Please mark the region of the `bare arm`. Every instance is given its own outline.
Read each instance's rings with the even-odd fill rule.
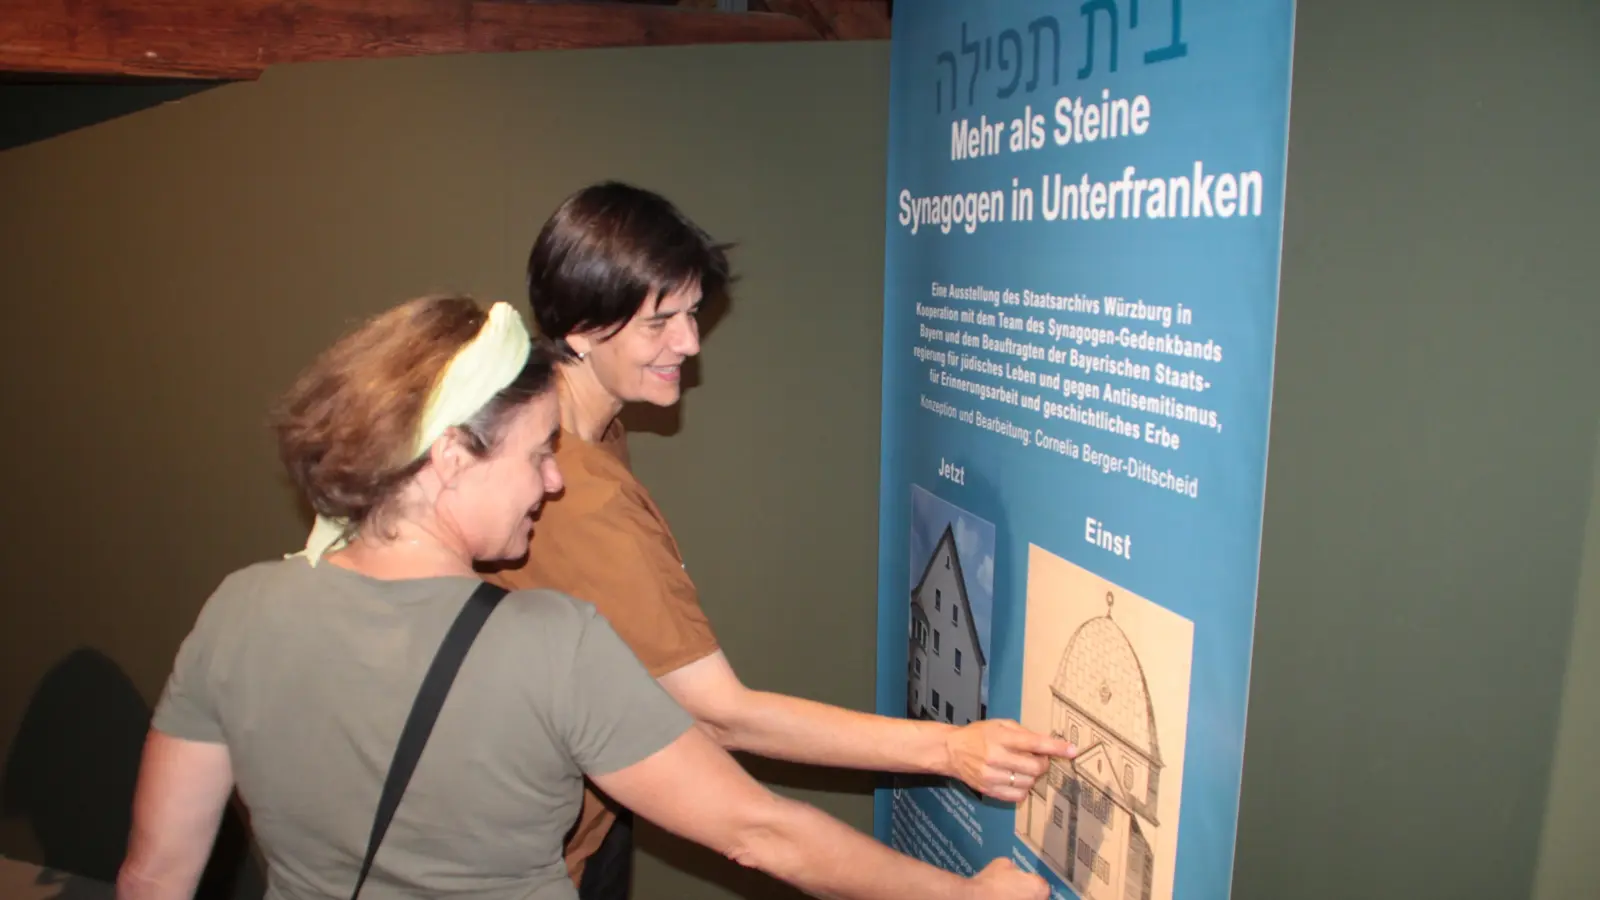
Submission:
[[[147,737],[134,801],[133,822],[128,851],[117,880],[117,900],[188,900],[194,893],[212,849],[220,820],[234,784],[229,752],[225,744],[191,741],[172,737],[152,729]]]
[[[751,690],[742,683],[720,651],[661,677],[659,682],[723,747],[796,762],[876,771],[930,774],[958,778],[976,790],[1005,802],[1021,801],[1036,779],[1047,771],[1050,756],[1070,758],[1077,750],[1065,741],[1038,735],[1006,720],[988,720],[958,727],[949,724],[873,715],[779,694]]]
[[[691,729],[673,743],[640,762],[615,773],[591,776],[601,789],[643,817],[672,832],[789,883],[814,896],[839,900],[883,900],[912,897],[922,900],[1045,900],[1049,891],[1042,879],[1018,870],[1004,857],[970,880],[901,855],[810,806],[775,795],[754,780],[700,729]]]

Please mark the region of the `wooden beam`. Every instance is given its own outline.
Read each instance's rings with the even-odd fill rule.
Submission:
[[[823,36],[805,20],[779,13],[725,13],[650,4],[579,2],[517,2],[513,0],[5,0],[5,14],[0,20],[0,71],[78,74],[251,79],[273,64],[442,54],[659,45],[818,40]]]
[[[889,0],[765,0],[765,6],[771,11],[790,15],[804,20],[818,30],[824,39],[849,40],[880,40],[890,38],[890,21]]]

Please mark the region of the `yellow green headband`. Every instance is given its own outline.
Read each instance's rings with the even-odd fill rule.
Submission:
[[[492,306],[478,334],[454,355],[435,384],[424,407],[410,459],[415,460],[427,454],[435,441],[449,429],[468,420],[514,380],[525,366],[531,350],[531,340],[521,317],[509,304],[500,301]],[[289,556],[305,556],[314,567],[323,555],[338,549],[349,541],[350,522],[318,516],[303,551]]]

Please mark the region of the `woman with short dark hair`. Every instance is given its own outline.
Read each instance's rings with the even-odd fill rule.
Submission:
[[[631,470],[620,412],[629,402],[671,406],[679,401],[682,363],[700,351],[697,316],[703,298],[721,293],[730,278],[725,249],[658,193],[609,181],[583,189],[566,199],[544,225],[529,254],[527,277],[531,311],[543,335],[557,343],[561,426],[557,454],[567,481],[563,494],[545,506],[526,560],[488,576],[506,587],[553,587],[596,605],[650,672],[725,747],[797,762],[880,771],[920,773],[958,778],[977,791],[1010,803],[1021,799],[1054,758],[1077,753],[1066,741],[1038,735],[1011,721],[937,722],[877,716],[745,687],[723,655],[665,519]],[[630,856],[628,815],[592,789],[568,847],[568,862],[586,900],[606,900],[626,896]]]
[[[303,551],[232,572],[208,599],[181,647],[151,724],[136,792],[133,829],[117,889],[122,900],[192,897],[230,794],[237,787],[267,862],[269,900],[398,896],[494,900],[563,900],[577,895],[562,858],[563,839],[581,807],[585,777],[661,826],[815,893],[844,899],[904,897],[1044,900],[1045,883],[1006,864],[963,879],[900,855],[804,805],[777,797],[751,779],[650,677],[593,606],[552,590],[503,591],[480,580],[476,565],[525,554],[537,509],[563,481],[551,446],[559,425],[551,353],[504,303],[485,311],[467,297],[432,297],[408,302],[373,319],[334,345],[301,376],[282,403],[276,428],[283,461],[319,517]]]

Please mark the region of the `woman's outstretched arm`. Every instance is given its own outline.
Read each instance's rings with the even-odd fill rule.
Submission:
[[[719,651],[661,677],[659,682],[723,747],[796,762],[875,771],[940,775],[960,779],[972,789],[1005,802],[1020,802],[1036,780],[1047,771],[1051,757],[1073,757],[1077,750],[1065,740],[1038,735],[1009,720],[985,720],[958,727],[944,723],[874,715],[794,697],[749,689],[742,683],[723,654]]]
[[[754,780],[701,729],[691,728],[675,741],[641,761],[616,772],[590,776],[602,790],[640,815],[672,832],[710,848],[740,864],[763,871],[814,896],[839,900],[901,900],[1047,900],[1048,888],[1040,877],[1023,872],[1003,857],[968,879],[907,857],[806,804],[778,796]]]

